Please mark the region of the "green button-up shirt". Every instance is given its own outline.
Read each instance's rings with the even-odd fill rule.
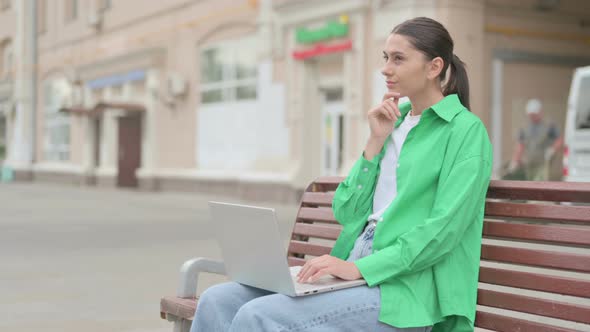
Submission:
[[[373,242],[373,253],[354,262],[370,287],[379,285],[381,289],[381,308],[379,320],[399,328],[435,325],[432,332],[473,331],[474,325],[485,198],[491,175],[492,149],[487,132],[481,120],[462,105],[456,95],[450,95],[423,112],[419,124],[410,131],[404,143],[397,165],[387,165],[397,168],[397,195],[383,215],[383,221],[377,224]],[[380,163],[385,153],[386,142],[381,152],[371,160],[360,157],[345,180],[337,188],[333,202],[334,215],[343,228],[330,255],[346,259],[372,211],[373,196],[380,170]],[[399,105],[402,116],[395,125],[396,129],[410,110],[411,104]]]

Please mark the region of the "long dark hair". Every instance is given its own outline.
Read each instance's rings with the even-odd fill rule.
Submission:
[[[444,66],[439,76],[442,83],[445,79],[447,70],[450,64],[451,68],[450,76],[443,88],[443,92],[444,96],[455,93],[458,94],[460,101],[466,108],[470,109],[469,94],[469,84],[464,62],[460,60],[458,56],[453,53],[454,43],[447,29],[440,23],[432,19],[425,17],[418,17],[406,21],[396,26],[391,33],[402,35],[408,38],[411,44],[418,50],[427,56],[431,60],[437,57],[442,57]]]

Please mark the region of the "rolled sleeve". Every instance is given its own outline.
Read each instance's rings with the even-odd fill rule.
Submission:
[[[342,225],[354,220],[360,216],[366,214],[372,207],[372,200],[374,192],[374,188],[379,172],[379,164],[383,157],[385,150],[383,148],[381,152],[370,160],[367,160],[362,154],[355,164],[344,181],[340,183],[335,193],[332,206],[335,218]]]

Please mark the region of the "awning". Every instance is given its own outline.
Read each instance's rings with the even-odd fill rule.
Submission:
[[[145,112],[146,110],[145,106],[141,104],[131,103],[103,102],[99,102],[94,106],[93,112],[97,115],[109,109],[121,110],[131,112]]]
[[[71,114],[80,115],[84,115],[94,117],[100,116],[104,112],[108,110],[114,110],[125,111],[131,113],[141,113],[146,111],[146,107],[141,104],[132,103],[104,102],[98,102],[94,107],[90,108],[82,107],[83,106],[64,107],[60,108],[59,111]]]
[[[93,109],[91,108],[85,108],[81,106],[75,106],[73,107],[63,107],[59,109],[59,112],[80,115],[92,115],[91,113]]]

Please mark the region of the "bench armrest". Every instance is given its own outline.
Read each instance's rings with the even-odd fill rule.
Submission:
[[[202,257],[198,257],[186,261],[182,266],[180,270],[180,280],[176,296],[183,298],[191,298],[196,296],[198,277],[201,272],[214,273],[224,275],[226,274],[224,262]]]

